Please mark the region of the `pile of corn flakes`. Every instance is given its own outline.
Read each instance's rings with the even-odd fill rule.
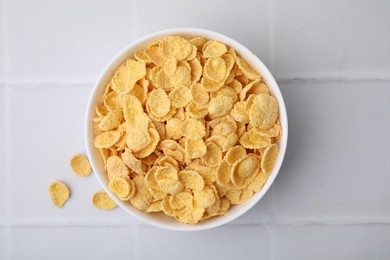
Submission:
[[[96,109],[96,116],[93,120],[94,128],[94,146],[100,150],[109,181],[109,188],[121,201],[129,201],[133,207],[149,213],[162,212],[183,223],[193,224],[212,217],[225,214],[232,205],[244,203],[262,188],[273,168],[278,152],[277,140],[281,137],[282,131],[278,117],[278,102],[272,95],[258,72],[251,68],[246,61],[236,54],[235,50],[220,42],[199,37],[188,39],[178,36],[168,36],[151,43],[146,49],[138,51],[118,68],[108,84]],[[84,168],[80,173],[84,175]]]

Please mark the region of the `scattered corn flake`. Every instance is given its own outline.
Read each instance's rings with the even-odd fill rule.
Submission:
[[[73,171],[75,173],[80,176],[88,176],[91,172],[91,166],[88,160],[84,155],[80,154],[75,154],[70,160],[70,164]]]
[[[49,194],[54,205],[59,208],[63,207],[67,200],[69,199],[70,193],[68,188],[63,182],[59,181],[55,181],[50,184],[48,190]]]

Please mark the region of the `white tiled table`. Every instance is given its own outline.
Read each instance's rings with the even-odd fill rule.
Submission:
[[[244,256],[248,259],[390,259],[390,2],[386,0],[302,1],[275,0],[257,1],[183,1],[179,0],[157,1],[104,1],[0,0],[0,259],[105,259],[109,258],[146,259],[237,259]],[[137,38],[151,32],[171,27],[200,27],[225,33],[251,48],[269,67],[278,80],[286,102],[290,128],[288,149],[283,167],[269,192],[251,211],[232,223],[213,230],[191,233],[182,233],[160,230],[141,223],[118,208],[109,212],[98,211],[90,203],[91,195],[100,188],[94,176],[82,179],[71,173],[67,161],[75,152],[85,152],[83,136],[83,120],[86,103],[94,81],[108,61],[122,48]],[[47,195],[47,184],[60,178],[72,187],[72,197],[62,210],[53,207]]]

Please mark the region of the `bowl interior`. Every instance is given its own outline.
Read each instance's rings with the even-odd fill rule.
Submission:
[[[280,168],[286,151],[288,130],[287,115],[284,101],[279,88],[274,78],[265,65],[250,51],[245,47],[236,41],[224,35],[203,29],[181,28],[162,31],[147,36],[133,43],[120,52],[107,66],[102,73],[95,85],[88,104],[85,125],[85,137],[88,156],[95,174],[105,190],[116,202],[119,206],[135,217],[145,222],[158,227],[173,230],[190,231],[207,229],[225,224],[237,218],[243,214],[256,204],[264,195],[268,190],[277,175]],[[279,153],[273,170],[266,183],[260,191],[254,194],[252,198],[245,203],[231,207],[227,214],[215,217],[199,223],[195,225],[188,225],[177,222],[176,220],[161,213],[156,213],[150,214],[139,211],[131,206],[129,202],[125,202],[121,201],[108,190],[108,179],[104,169],[104,164],[99,151],[93,145],[93,127],[92,120],[95,114],[95,107],[103,93],[107,84],[118,66],[124,62],[127,58],[132,57],[135,52],[144,48],[151,42],[167,35],[179,35],[185,37],[203,36],[208,39],[212,39],[220,41],[235,49],[238,54],[243,58],[256,70],[262,75],[263,80],[268,86],[272,95],[279,101],[279,117],[283,132],[282,138],[278,141],[279,149]]]

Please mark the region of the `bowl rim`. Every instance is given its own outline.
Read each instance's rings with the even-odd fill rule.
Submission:
[[[84,128],[85,142],[88,157],[90,161],[94,174],[103,188],[120,207],[135,218],[150,225],[167,230],[182,231],[194,231],[210,229],[224,225],[240,217],[248,211],[264,197],[277,176],[282,165],[287,147],[288,135],[288,124],[287,113],[285,103],[279,87],[274,77],[262,61],[246,47],[237,41],[223,34],[209,30],[197,28],[174,28],[170,29],[162,30],[144,36],[126,46],[106,65],[95,83],[89,98],[86,111]],[[273,169],[262,189],[258,192],[254,193],[253,197],[246,202],[237,206],[241,208],[233,213],[222,215],[194,225],[183,224],[178,222],[174,224],[166,223],[150,218],[146,218],[141,215],[141,211],[134,208],[126,207],[124,202],[120,201],[116,196],[111,193],[101,176],[100,168],[95,161],[94,154],[95,147],[93,145],[93,129],[92,120],[95,110],[97,95],[106,82],[107,74],[112,71],[135,50],[140,46],[168,35],[199,36],[203,36],[206,38],[220,41],[235,49],[237,53],[247,61],[256,71],[260,71],[263,79],[265,80],[273,96],[277,98],[279,105],[279,119],[281,123],[283,132],[279,144],[279,153]],[[101,171],[105,174],[105,170]]]

